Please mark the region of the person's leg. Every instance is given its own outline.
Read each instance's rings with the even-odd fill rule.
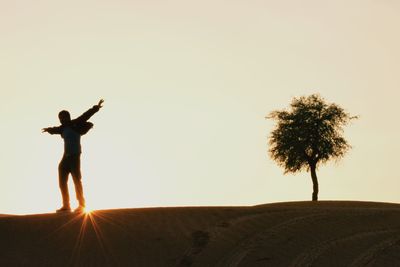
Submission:
[[[81,179],[82,179],[80,167],[80,155],[74,155],[72,158],[71,173],[75,187],[76,197],[79,203],[80,208],[81,207],[85,207],[85,201],[83,192],[83,188]]]
[[[69,194],[68,189],[68,177],[69,173],[68,166],[68,160],[64,157],[63,157],[58,167],[59,181],[59,187],[61,192],[63,203],[63,208],[69,208],[70,206]]]

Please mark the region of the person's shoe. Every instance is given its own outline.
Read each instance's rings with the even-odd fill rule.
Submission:
[[[71,208],[68,206],[65,206],[61,207],[62,208],[56,210],[56,213],[58,213],[71,212]]]
[[[85,206],[79,206],[73,211],[76,213],[84,213],[85,211]]]

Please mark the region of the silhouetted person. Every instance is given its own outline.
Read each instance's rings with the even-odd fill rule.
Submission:
[[[103,100],[101,99],[97,105],[95,105],[90,109],[74,120],[71,120],[69,112],[65,110],[61,111],[58,115],[61,125],[56,127],[43,128],[41,132],[47,132],[51,134],[60,134],[64,141],[64,153],[58,167],[59,181],[59,185],[62,195],[63,205],[57,212],[71,211],[69,198],[68,185],[68,177],[71,173],[74,182],[76,195],[79,205],[75,210],[77,212],[83,212],[85,207],[85,201],[83,193],[83,189],[81,179],[80,160],[81,150],[80,137],[88,132],[93,126],[93,124],[87,120],[102,108]]]

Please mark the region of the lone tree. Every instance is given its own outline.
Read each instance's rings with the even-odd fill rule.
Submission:
[[[277,123],[269,138],[270,149],[269,150],[270,155],[278,164],[284,168],[285,174],[290,172],[295,173],[304,170],[310,171],[313,185],[313,189],[312,200],[317,202],[319,189],[318,181],[316,171],[320,164],[332,159],[341,159],[351,147],[342,135],[344,126],[357,117],[346,113],[342,108],[335,104],[326,103],[324,99],[318,94],[314,94],[307,97],[294,98],[291,103],[289,110],[279,110],[271,112],[266,118],[275,120]]]

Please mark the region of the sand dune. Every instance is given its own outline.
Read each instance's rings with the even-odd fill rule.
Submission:
[[[251,207],[199,207],[105,210],[93,212],[89,215],[63,214],[53,214],[0,217],[0,266],[400,266],[400,205],[384,203],[356,202],[295,202],[270,204]]]

